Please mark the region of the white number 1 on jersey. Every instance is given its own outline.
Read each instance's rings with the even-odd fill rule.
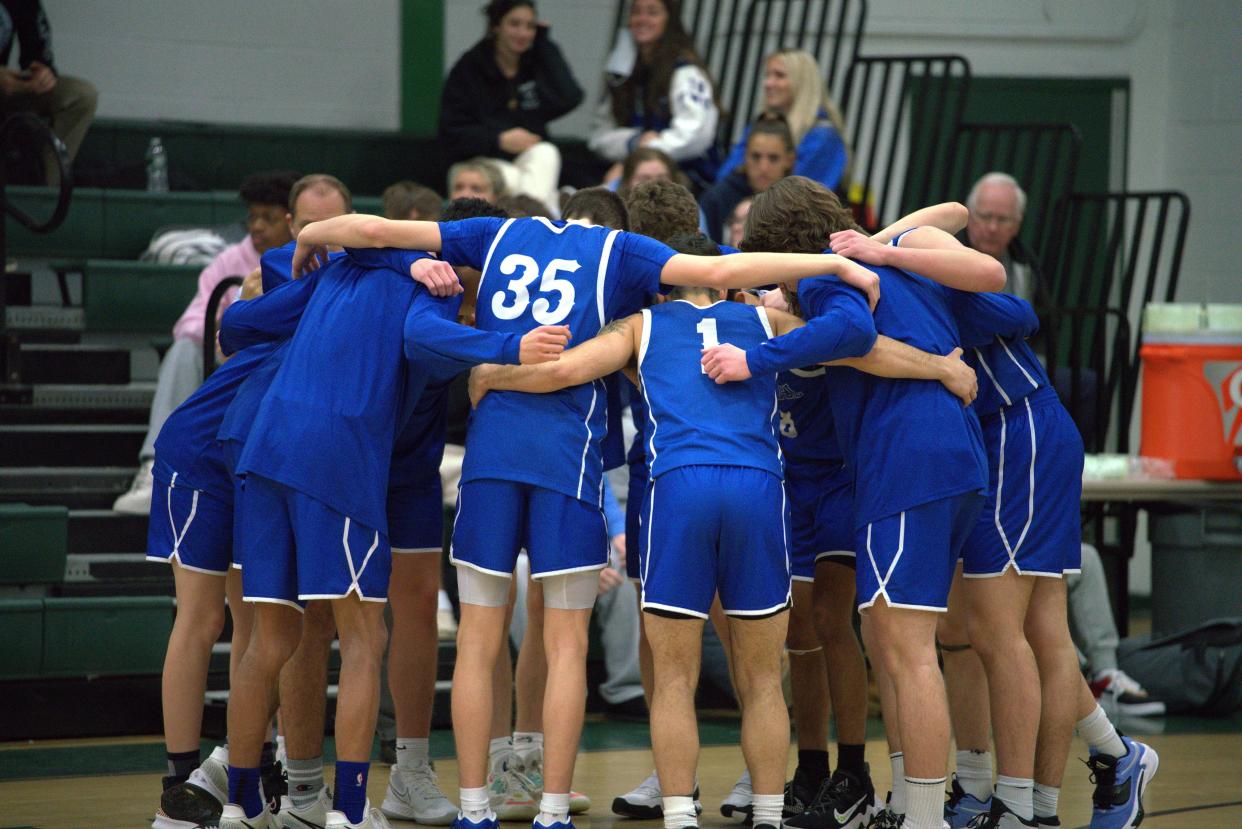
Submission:
[[[702,346],[705,350],[719,345],[716,319],[708,317],[700,320],[696,327],[696,332],[702,336]],[[706,369],[701,365],[701,373],[706,373]]]

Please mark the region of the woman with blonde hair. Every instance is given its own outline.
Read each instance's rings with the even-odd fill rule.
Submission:
[[[826,88],[816,58],[806,51],[789,49],[775,52],[766,59],[763,84],[764,104],[762,115],[781,116],[788,125],[796,146],[796,162],[793,173],[819,182],[830,189],[836,189],[843,179],[849,160],[842,119]],[[749,125],[718,172],[717,181],[725,179],[743,164],[750,131]]]

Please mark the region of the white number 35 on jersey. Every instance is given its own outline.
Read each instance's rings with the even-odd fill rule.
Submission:
[[[530,256],[515,253],[506,256],[499,266],[500,273],[507,276],[519,273],[517,277],[509,281],[504,291],[492,295],[491,310],[497,319],[512,320],[523,315],[529,306],[534,320],[542,325],[556,325],[565,320],[572,310],[575,298],[575,285],[567,279],[558,278],[558,273],[573,273],[580,269],[580,263],[574,260],[554,259],[540,272],[538,263]],[[537,297],[532,301],[530,286],[538,279]],[[555,294],[554,300],[547,295]]]

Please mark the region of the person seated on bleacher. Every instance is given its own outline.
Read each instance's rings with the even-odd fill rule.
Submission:
[[[784,116],[796,147],[797,160],[792,174],[807,177],[819,182],[829,189],[837,190],[848,167],[849,157],[843,121],[827,90],[822,73],[814,56],[803,50],[788,49],[775,52],[766,59],[763,82],[763,115]],[[723,180],[745,161],[746,146],[750,131],[749,125],[722,165],[717,177],[718,182]]]
[[[155,439],[168,415],[197,389],[203,378],[203,342],[206,308],[210,296],[220,282],[228,276],[246,276],[259,267],[260,256],[268,250],[288,243],[293,237],[291,226],[293,212],[310,213],[332,208],[328,216],[350,211],[351,198],[347,188],[333,176],[312,175],[299,178],[297,173],[289,171],[272,171],[252,175],[243,182],[239,194],[248,211],[246,222],[248,234],[242,241],[227,248],[201,273],[196,294],[173,328],[173,343],[162,360],[151,410],[147,435],[139,455],[140,467],[130,490],[118,497],[113,510],[133,514],[149,514]],[[220,304],[219,315],[237,298],[238,291],[226,292]]]
[[[75,158],[95,113],[98,94],[96,88],[86,80],[61,74],[56,69],[52,52],[50,24],[40,0],[0,0],[0,117],[19,111],[30,111],[50,119],[52,132],[64,142],[70,162]],[[14,39],[20,44],[19,71],[8,67]]]
[[[558,46],[549,38],[549,26],[537,22],[534,0],[492,0],[482,9],[487,19],[487,34],[458,60],[448,74],[441,97],[439,135],[449,161],[461,161],[478,155],[492,160],[503,175],[508,191],[530,195],[551,208],[557,206],[557,189],[561,168],[561,152],[548,139],[548,123],[577,108],[584,96]]]
[[[385,218],[392,219],[437,221],[440,217],[444,201],[443,197],[432,189],[409,180],[402,180],[391,185],[384,190],[381,196],[382,211]]]
[[[1013,177],[1003,172],[989,172],[976,181],[966,199],[969,215],[967,227],[958,234],[959,241],[971,248],[996,258],[1004,265],[1007,279],[1004,290],[1029,302],[1039,311],[1048,306],[1045,288],[1039,277],[1039,270],[1032,254],[1019,238],[1027,200],[1025,192]]]
[[[478,157],[455,163],[449,168],[448,177],[449,200],[453,201],[463,198],[478,198],[494,205],[500,197],[507,195],[505,180],[498,167],[491,159]]]
[[[788,125],[782,116],[765,116],[760,117],[748,132],[746,148],[742,163],[718,181],[701,196],[699,201],[703,214],[708,237],[721,244],[726,240],[725,226],[734,208],[743,200],[762,192],[777,181],[791,174],[796,162],[795,145]]]
[[[604,180],[607,185],[621,176],[621,162],[639,146],[662,150],[674,159],[700,189],[714,180],[720,162],[715,142],[719,113],[714,84],[680,18],[680,0],[634,0],[630,9],[627,28],[621,32],[605,67],[608,95],[597,112],[596,123],[588,142],[589,148],[603,159],[614,162]]]

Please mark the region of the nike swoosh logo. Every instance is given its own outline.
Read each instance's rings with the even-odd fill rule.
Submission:
[[[323,829],[322,825],[313,823],[291,813],[287,815],[302,824],[313,829]]]
[[[866,798],[862,797],[845,812],[843,813],[834,808],[833,813],[834,818],[837,823],[845,823],[854,817],[865,802]]]

